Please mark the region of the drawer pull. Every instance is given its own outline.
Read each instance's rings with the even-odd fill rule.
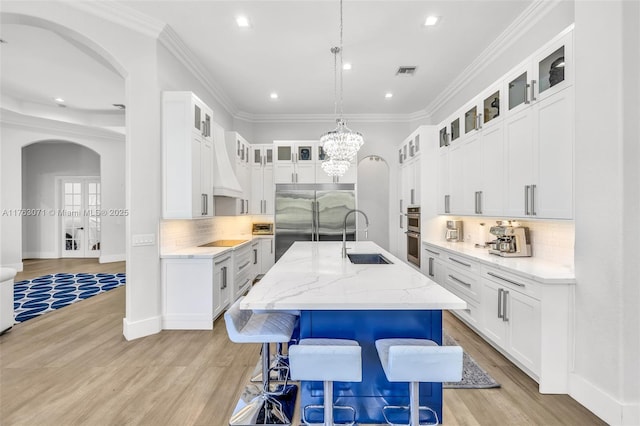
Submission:
[[[451,257],[449,257],[450,260],[457,263],[467,267],[471,267],[471,264],[466,263]]]
[[[504,281],[520,287],[525,287],[525,284],[520,283],[503,277],[494,273],[490,272],[487,272],[487,274],[496,278],[500,279]]]
[[[227,257],[222,260],[215,262],[214,265],[218,265],[227,261],[230,259],[230,256]]]
[[[252,262],[248,261],[247,262],[240,266],[238,270],[239,271],[240,271],[248,266],[248,265]]]
[[[427,248],[425,248],[426,252],[427,250],[428,252],[438,256],[440,255],[440,253],[429,249]]]
[[[449,278],[450,278],[456,282],[457,282],[465,286],[470,287],[471,287],[471,284],[465,282],[450,274],[449,273]]]

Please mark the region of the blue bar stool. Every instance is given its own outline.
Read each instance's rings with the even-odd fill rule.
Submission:
[[[440,346],[432,340],[420,339],[392,338],[375,340],[376,347],[385,374],[389,382],[410,382],[410,397],[409,406],[383,406],[383,414],[387,423],[394,425],[386,414],[395,411],[409,411],[409,426],[420,426],[420,410],[431,412],[435,419],[435,423],[424,423],[428,424],[439,424],[437,413],[429,407],[419,406],[419,382],[435,382],[460,381],[462,377],[463,351],[460,346]]]
[[[289,350],[289,360],[292,380],[317,381],[323,381],[324,399],[324,405],[309,405],[302,408],[302,420],[306,425],[319,424],[327,426],[332,426],[336,424],[351,425],[355,424],[356,414],[355,408],[348,406],[334,406],[333,389],[333,382],[362,382],[362,365],[361,348],[357,341],[344,339],[309,338],[300,340],[299,344],[291,346]],[[307,413],[313,409],[322,409],[324,413],[324,423],[309,423]],[[334,423],[334,411],[351,411],[351,421],[343,423]]]
[[[231,341],[238,343],[262,343],[262,389],[256,389],[255,385],[247,387],[239,401],[229,422],[230,425],[285,424],[290,424],[294,409],[297,387],[293,385],[288,385],[286,380],[273,391],[270,384],[270,343],[285,343],[290,340],[297,320],[296,316],[284,313],[255,313],[249,310],[241,310],[239,306],[243,298],[239,298],[228,310],[224,315],[227,332]],[[282,375],[288,377],[288,371]],[[284,366],[278,368],[289,369]]]

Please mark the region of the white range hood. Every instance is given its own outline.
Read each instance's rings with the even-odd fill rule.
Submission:
[[[243,197],[243,191],[232,167],[227,152],[225,142],[225,130],[216,123],[212,123],[214,140],[213,143],[214,158],[213,177],[213,196],[219,196],[241,198]]]

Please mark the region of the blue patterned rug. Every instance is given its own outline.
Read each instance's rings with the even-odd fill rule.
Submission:
[[[14,305],[15,321],[18,323],[26,321],[42,314],[68,305],[126,284],[126,277],[124,273],[112,274],[106,274],[102,273],[96,274],[81,273],[75,274],[59,273],[54,275],[47,275],[30,280],[16,282],[14,286]]]

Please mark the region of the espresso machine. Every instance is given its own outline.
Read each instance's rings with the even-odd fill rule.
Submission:
[[[463,222],[460,220],[446,220],[446,230],[445,237],[446,241],[451,242],[459,242],[463,241]]]
[[[512,224],[500,224],[490,228],[490,233],[496,236],[496,240],[489,242],[489,253],[505,257],[528,257],[532,256],[532,252],[529,235],[529,228],[521,226],[515,226]]]

